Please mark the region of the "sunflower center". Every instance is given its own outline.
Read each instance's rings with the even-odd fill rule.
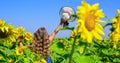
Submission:
[[[89,13],[85,19],[85,27],[86,27],[88,31],[92,31],[95,27],[95,23],[96,23],[95,19],[94,12],[90,12],[92,13]]]
[[[18,54],[21,54],[23,50],[23,49],[20,48],[18,52],[20,53]]]
[[[0,38],[6,38],[10,36],[5,30],[3,33],[1,29],[0,32]]]

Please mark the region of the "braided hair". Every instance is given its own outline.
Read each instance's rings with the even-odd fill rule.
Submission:
[[[33,51],[37,54],[42,54],[45,58],[50,54],[49,47],[50,45],[49,36],[45,28],[43,27],[39,28],[34,34],[34,41],[32,43],[32,47]]]

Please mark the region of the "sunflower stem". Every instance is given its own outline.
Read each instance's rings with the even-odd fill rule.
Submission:
[[[66,28],[61,28],[61,30],[74,30],[74,27],[64,27]]]
[[[105,28],[106,26],[114,24],[115,23],[108,23],[102,27]]]
[[[85,43],[84,50],[83,56],[84,54],[85,56],[85,53],[87,49],[87,43]]]
[[[71,63],[73,54],[74,52],[75,44],[76,40],[76,36],[74,37],[74,41],[72,47],[72,48],[69,59],[69,63]]]

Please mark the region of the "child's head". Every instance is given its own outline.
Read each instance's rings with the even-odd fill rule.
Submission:
[[[32,46],[33,44],[33,50],[35,53],[44,55],[45,58],[48,54],[49,56],[49,44],[50,46],[49,36],[45,28],[43,27],[39,28],[34,34],[34,40]]]

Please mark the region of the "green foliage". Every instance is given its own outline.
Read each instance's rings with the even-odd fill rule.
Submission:
[[[114,49],[112,46],[112,44],[111,40],[107,40],[107,42],[103,41],[93,40],[95,41],[91,44],[86,43],[84,40],[79,39],[76,43],[75,45],[75,49],[74,53],[72,57],[72,63],[108,63],[106,62],[113,63],[120,63],[120,52],[119,54],[120,50],[120,46],[119,44],[118,48]],[[69,55],[71,50],[72,46],[71,46],[73,42],[70,42],[72,41],[68,38],[63,38],[65,39],[56,39],[52,42],[50,50],[51,50],[51,54],[53,62],[54,63],[68,63],[69,59],[68,61],[70,55]],[[82,53],[80,53],[80,48],[84,48],[84,52]],[[78,42],[80,43],[77,43]]]
[[[74,30],[74,27],[68,27],[66,28],[67,27],[60,29],[62,30]]]
[[[50,51],[50,55],[52,59],[52,62],[55,63],[69,63],[70,59],[69,61],[70,57],[71,57],[71,62],[74,63],[120,63],[120,47],[119,42],[116,48],[113,48],[113,43],[110,39],[106,39],[105,41],[105,39],[100,41],[101,40],[95,40],[90,44],[85,41],[81,39],[79,38],[81,37],[73,37],[71,38],[67,38],[55,39],[51,42]],[[14,36],[8,36],[7,38],[3,38],[3,35],[2,38],[0,36],[0,63],[34,63],[35,61],[39,61],[44,58],[40,55],[35,54],[31,49],[25,49],[23,50],[23,54],[19,55],[16,54],[16,48],[20,46],[19,41],[23,41],[22,42],[24,46],[30,45],[31,41],[30,39],[29,41],[29,34],[30,33],[25,33],[28,34],[26,37],[24,37],[25,35],[24,36],[25,31],[24,33],[18,33],[19,37],[20,36],[18,39],[18,36],[14,35],[14,32],[13,35]],[[73,30],[73,28],[64,28],[61,30]],[[3,30],[4,32],[5,30],[4,28],[4,31],[1,27],[1,34]],[[21,28],[18,30],[22,29],[23,31],[23,28]],[[13,31],[15,30],[13,27],[12,29],[14,29]],[[73,54],[71,55],[71,51]],[[23,38],[19,38],[22,37],[23,37]],[[25,38],[26,38],[27,39],[23,39]],[[74,43],[74,48],[73,46]],[[17,38],[15,38],[16,36]]]
[[[34,54],[34,52],[30,49],[25,49],[21,52],[23,52],[23,54],[19,55],[16,54],[16,48],[19,48],[20,44],[20,42],[22,42],[24,46],[30,45],[31,41],[32,43],[32,38],[33,38],[31,33],[24,31],[26,30],[22,27],[13,28],[15,27],[6,23],[4,23],[6,22],[2,20],[2,22],[0,19],[0,23],[1,22],[4,24],[0,25],[0,63],[32,63],[36,61],[39,61],[43,58],[39,55]]]

